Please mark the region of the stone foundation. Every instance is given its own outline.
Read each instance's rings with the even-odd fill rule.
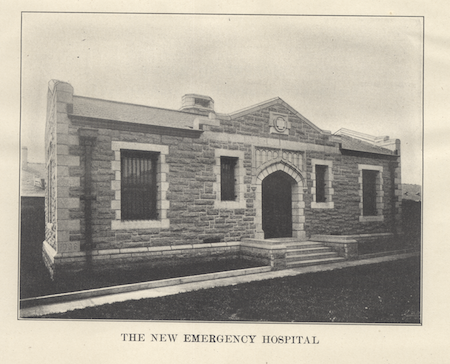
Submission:
[[[122,270],[147,269],[172,266],[186,264],[193,264],[226,259],[238,259],[240,256],[240,242],[212,243],[187,245],[131,248],[99,250],[94,250],[89,254],[86,252],[72,252],[56,254],[49,244],[44,241],[43,248],[43,256],[45,264],[50,272],[52,279],[60,279],[57,277],[79,273],[90,268],[94,272],[102,272],[116,270]]]
[[[240,244],[241,258],[254,261],[271,266],[273,270],[282,269],[286,268],[286,244],[278,239],[245,239]]]
[[[358,249],[358,243],[365,243],[385,241],[391,241],[394,237],[394,233],[375,233],[373,234],[366,234],[344,235],[312,235],[311,238],[312,241],[320,242],[327,246],[331,247],[334,250],[340,254],[338,255],[344,257],[347,259],[355,259],[359,256]]]

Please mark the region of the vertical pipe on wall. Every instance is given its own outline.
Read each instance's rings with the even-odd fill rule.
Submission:
[[[84,183],[84,195],[80,196],[83,201],[84,199],[84,211],[85,233],[86,267],[88,271],[92,271],[92,252],[93,248],[92,225],[92,201],[97,198],[92,193],[92,156],[96,141],[98,132],[97,130],[87,129],[79,129],[80,143],[83,147],[84,161],[84,170],[85,174]]]

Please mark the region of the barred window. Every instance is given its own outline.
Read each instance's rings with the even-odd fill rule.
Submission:
[[[221,157],[221,201],[236,201],[235,184],[236,184],[235,177],[235,169],[237,162],[238,158],[232,157]]]
[[[325,165],[315,165],[316,179],[316,202],[326,202],[326,180],[325,176],[327,171],[327,166]]]
[[[159,153],[143,151],[121,150],[121,220],[154,220],[158,218],[157,209],[157,185],[156,181],[157,173],[157,161]]]
[[[376,199],[377,195],[376,186],[377,183],[378,171],[372,170],[362,170],[363,186],[363,216],[377,216],[377,208]]]

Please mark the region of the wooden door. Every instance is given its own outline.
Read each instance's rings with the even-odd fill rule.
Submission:
[[[262,183],[262,225],[265,238],[271,238],[292,237],[292,184],[294,181],[290,176],[283,172],[277,171],[266,177]]]

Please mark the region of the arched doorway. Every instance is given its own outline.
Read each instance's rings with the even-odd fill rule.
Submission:
[[[265,177],[262,183],[262,228],[264,232],[264,239],[272,238],[293,237],[293,232],[292,225],[293,221],[292,216],[292,192],[293,186],[297,182],[289,175],[282,171],[277,171]]]
[[[280,159],[270,163],[266,163],[258,168],[255,174],[255,184],[253,188],[257,197],[255,200],[255,239],[265,239],[265,233],[263,229],[263,208],[262,203],[263,197],[262,184],[266,179],[269,194],[269,199],[274,190],[290,190],[291,206],[291,237],[301,240],[305,240],[306,236],[304,228],[305,219],[304,214],[304,209],[305,205],[303,200],[303,196],[305,181],[301,171],[288,161]],[[285,188],[279,188],[283,182],[289,181],[289,185],[284,182]],[[269,226],[268,230],[274,230],[276,235],[277,230]],[[265,217],[265,221],[268,221],[268,216],[266,209]],[[266,178],[273,175],[270,179]],[[289,212],[285,213],[289,216]],[[277,198],[272,197],[273,200]],[[279,182],[277,187],[277,181]]]

